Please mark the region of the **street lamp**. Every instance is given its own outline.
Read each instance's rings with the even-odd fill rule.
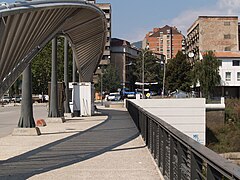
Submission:
[[[166,68],[165,55],[164,57],[164,61],[161,61],[161,64],[163,64],[163,83],[162,94],[162,98],[164,98],[165,84],[165,80]]]
[[[144,62],[145,54],[148,52],[149,46],[148,44],[145,49],[145,51],[142,51],[142,99],[146,98],[145,97],[144,92],[144,82],[145,84],[144,79]]]
[[[163,81],[162,94],[161,92],[162,98],[164,98],[165,84],[166,69],[166,64],[165,60],[166,60],[164,55],[163,59],[160,59],[160,61],[157,61],[155,62],[160,63],[161,67],[163,64]]]

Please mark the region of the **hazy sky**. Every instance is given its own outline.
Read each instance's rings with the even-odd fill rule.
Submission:
[[[151,30],[154,27],[161,27],[167,24],[170,25],[175,26],[186,35],[186,31],[191,24],[196,20],[199,15],[240,15],[240,0],[95,0],[99,3],[111,3],[112,9],[112,37],[115,37],[125,39],[131,42],[142,40],[147,32]],[[0,1],[11,2],[15,2],[12,0],[0,0]]]

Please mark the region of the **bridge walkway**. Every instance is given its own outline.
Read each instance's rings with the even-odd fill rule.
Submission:
[[[138,131],[129,114],[125,108],[100,108],[101,115],[89,117],[74,118],[61,124],[56,124],[52,123],[40,128],[43,135],[35,137],[26,136],[23,141],[22,137],[9,135],[0,139],[0,145],[1,149],[0,158],[0,179],[89,179],[127,179],[132,180],[136,179],[161,180],[161,174],[143,141]]]

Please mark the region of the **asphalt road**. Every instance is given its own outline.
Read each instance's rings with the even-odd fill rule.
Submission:
[[[0,138],[8,135],[11,134],[14,128],[17,127],[18,121],[20,117],[21,106],[14,106],[10,104],[4,107],[0,106]],[[37,104],[33,106],[34,119],[36,120],[40,118],[44,118],[43,119],[47,117],[47,109],[46,104]]]

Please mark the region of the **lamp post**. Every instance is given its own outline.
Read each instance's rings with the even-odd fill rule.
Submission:
[[[146,98],[145,97],[144,92],[144,82],[145,84],[144,79],[145,79],[144,74],[145,74],[144,69],[145,58],[145,54],[148,52],[149,46],[148,44],[145,49],[145,51],[142,51],[142,99]]]
[[[159,59],[159,60],[155,62],[160,64],[160,66],[164,65],[163,66],[163,80],[162,93],[161,94],[162,98],[164,98],[165,84],[166,69],[166,61],[165,63],[166,59],[164,54],[163,57],[163,59]],[[161,70],[161,66],[160,68]]]
[[[164,56],[164,61],[161,61],[161,64],[163,64],[163,81],[162,94],[162,98],[164,98],[165,84],[165,79],[166,69],[165,71],[166,67],[165,58]]]

